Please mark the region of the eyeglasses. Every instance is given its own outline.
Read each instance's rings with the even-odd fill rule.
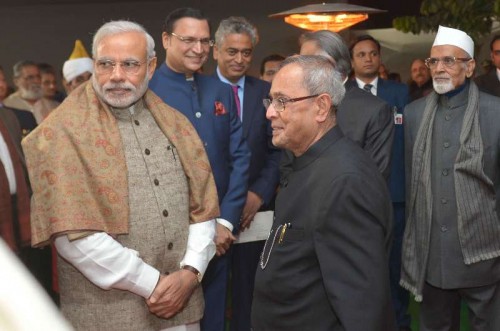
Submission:
[[[287,103],[292,103],[312,98],[319,96],[319,94],[317,94],[313,95],[291,99],[283,98],[276,98],[278,99],[269,98],[263,99],[263,104],[266,109],[266,110],[272,105],[277,112],[283,112]]]
[[[174,36],[181,41],[187,45],[191,47],[195,45],[196,43],[200,42],[201,46],[207,47],[211,47],[215,44],[214,40],[207,38],[198,39],[193,37],[186,37],[180,36],[172,32],[171,35]]]
[[[453,67],[456,63],[456,61],[461,61],[466,62],[471,60],[471,58],[462,58],[451,56],[444,56],[446,57],[436,58],[427,58],[425,61],[426,66],[431,69],[435,68],[438,64],[439,61],[442,61],[443,65],[449,68]]]
[[[114,72],[116,66],[119,65],[122,70],[128,75],[134,75],[138,73],[142,65],[148,62],[148,61],[141,62],[133,60],[129,60],[118,62],[111,60],[96,60],[96,72],[100,74],[110,74]]]

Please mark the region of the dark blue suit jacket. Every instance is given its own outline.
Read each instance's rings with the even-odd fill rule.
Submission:
[[[268,207],[274,196],[279,180],[279,162],[281,154],[281,150],[272,145],[272,130],[270,121],[266,117],[266,110],[261,101],[269,96],[270,84],[264,81],[250,76],[246,76],[245,80],[243,104],[243,136],[251,152],[251,156],[249,172],[249,190],[260,196],[264,202],[264,207]],[[218,77],[216,72],[214,77]]]
[[[405,202],[405,179],[404,148],[404,137],[403,122],[399,123],[401,124],[395,123],[394,139],[393,143],[391,167],[391,171],[389,179],[389,186],[392,202]],[[379,78],[377,86],[377,96],[386,101],[401,117],[404,108],[409,102],[409,94],[407,85],[393,81]]]
[[[192,123],[204,144],[213,172],[217,188],[222,218],[233,224],[233,233],[238,231],[241,214],[246,198],[248,186],[248,171],[250,160],[250,153],[244,140],[242,126],[237,114],[234,97],[230,87],[211,76],[194,74],[193,80],[186,80],[185,75],[174,72],[163,63],[155,73],[149,84],[150,89],[156,93],[162,100],[185,115]],[[224,114],[216,111],[216,103],[222,104],[225,110]]]

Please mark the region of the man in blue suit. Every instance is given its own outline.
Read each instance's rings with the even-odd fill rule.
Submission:
[[[391,294],[396,315],[397,323],[401,331],[410,329],[410,318],[408,311],[409,293],[399,286],[401,267],[401,256],[402,242],[405,225],[405,189],[404,156],[403,108],[410,102],[407,85],[393,81],[381,79],[378,75],[380,63],[380,45],[378,41],[369,35],[364,35],[357,38],[351,45],[350,49],[352,66],[356,77],[350,84],[355,84],[366,91],[375,95],[387,102],[394,109],[394,121],[395,127],[389,183],[389,187],[393,204],[394,218],[393,244],[390,257]]]
[[[239,229],[240,220],[247,194],[250,153],[243,138],[243,130],[238,116],[234,97],[230,87],[214,77],[201,75],[197,73],[206,61],[213,42],[210,38],[210,32],[208,20],[199,10],[190,8],[180,8],[172,12],[166,17],[162,39],[166,54],[166,62],[160,66],[150,82],[150,88],[168,104],[183,113],[193,124],[205,145],[216,183],[219,199],[221,214],[217,220],[216,239],[217,256],[210,262],[202,283],[206,302],[204,317],[201,322],[201,330],[224,331],[224,320],[227,279],[230,261],[227,253]],[[193,270],[201,279],[199,271]]]
[[[217,62],[216,77],[231,86],[235,95],[240,118],[243,124],[243,135],[252,154],[250,164],[247,198],[242,216],[240,230],[250,227],[254,217],[258,211],[268,210],[273,201],[279,180],[279,162],[281,151],[272,145],[272,129],[270,123],[266,118],[266,112],[262,100],[268,97],[270,84],[262,80],[246,75],[251,63],[254,48],[258,41],[257,29],[243,17],[230,17],[221,21],[215,35],[214,58]],[[232,304],[231,331],[250,331],[250,317],[256,268],[265,241],[257,241],[235,245],[232,254]]]

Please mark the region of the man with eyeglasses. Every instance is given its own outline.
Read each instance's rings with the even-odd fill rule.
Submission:
[[[493,68],[489,72],[475,78],[475,82],[480,90],[484,92],[489,93],[496,96],[500,96],[500,35],[495,35],[490,43],[490,56]]]
[[[43,97],[43,92],[41,84],[41,75],[37,64],[31,61],[20,61],[14,65],[13,69],[14,83],[17,87],[17,91],[6,98],[2,103],[7,107],[24,110],[32,112],[38,124],[42,122],[49,114],[54,109],[58,106],[58,102]]]
[[[500,114],[498,110],[500,99],[479,91],[472,79],[475,67],[473,39],[464,32],[456,29],[440,26],[426,64],[430,68],[434,91],[425,97],[412,103],[405,108],[405,147],[406,183],[409,202],[403,248],[401,285],[411,291],[420,303],[420,331],[458,330],[457,324],[460,314],[460,301],[465,302],[469,311],[469,318],[473,331],[486,330],[500,330],[500,230],[499,210],[500,174],[499,168],[500,150]]]
[[[138,24],[127,21],[113,21],[103,25],[96,33],[93,40],[94,74],[91,80],[72,92],[60,107],[23,141],[33,193],[32,214],[32,244],[37,247],[54,243],[59,255],[58,270],[62,312],[77,330],[146,330],[197,331],[203,312],[203,297],[199,279],[214,254],[215,217],[219,214],[216,187],[204,147],[191,123],[179,112],[164,103],[147,88],[156,64],[153,38]]]
[[[166,60],[155,73],[150,83],[150,88],[168,104],[183,113],[192,123],[204,144],[216,182],[221,214],[217,219],[215,240],[217,251],[204,275],[202,283],[205,297],[205,311],[201,326],[204,331],[219,331],[224,329],[226,293],[230,263],[229,250],[240,227],[240,220],[247,195],[250,158],[250,153],[243,137],[243,130],[238,114],[234,95],[231,87],[212,76],[208,76],[198,73],[207,59],[214,42],[210,38],[210,30],[208,20],[199,10],[191,8],[182,8],[172,11],[166,18],[162,35],[163,45],[166,51]]]
[[[267,98],[271,84],[246,74],[250,67],[253,56],[253,52],[259,38],[256,27],[243,17],[230,17],[221,21],[215,35],[214,58],[217,62],[216,77],[231,86],[234,91],[240,118],[243,124],[243,135],[251,152],[249,172],[249,185],[245,204],[241,218],[240,232],[250,227],[258,211],[267,211],[272,207],[279,179],[279,162],[281,151],[273,146],[271,141],[272,133],[270,123],[266,118],[266,111],[262,103],[262,99]],[[264,240],[251,242],[234,245],[231,258],[231,290],[232,298],[231,302],[230,329],[235,331],[242,330],[251,330],[250,317],[255,273]]]
[[[276,201],[275,218],[257,268],[252,315],[253,331],[308,330],[383,331],[394,330],[394,318],[390,299],[388,255],[391,242],[392,220],[390,199],[385,180],[368,154],[357,144],[345,136],[336,122],[336,113],[345,92],[342,79],[326,56],[301,56],[287,57],[273,80],[269,99],[264,100],[273,131],[272,141],[275,146],[290,151],[294,155],[292,170],[285,181],[281,182]]]

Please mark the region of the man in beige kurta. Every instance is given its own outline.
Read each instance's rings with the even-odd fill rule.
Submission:
[[[202,144],[194,129],[185,117],[165,104],[147,88],[149,79],[155,70],[154,41],[141,26],[126,20],[103,24],[94,37],[94,59],[95,73],[91,81],[76,89],[59,108],[22,142],[35,195],[32,204],[32,245],[39,246],[54,242],[61,257],[58,268],[62,311],[77,330],[199,330],[198,322],[203,314],[203,299],[199,282],[215,250],[213,239],[215,228],[214,218],[219,215],[217,194],[209,163]]]

